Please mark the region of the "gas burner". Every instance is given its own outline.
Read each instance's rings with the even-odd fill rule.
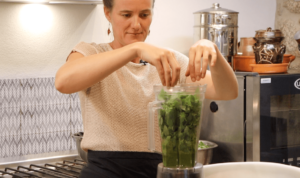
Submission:
[[[83,161],[78,159],[73,160],[75,161],[68,161],[64,160],[63,162],[58,162],[54,164],[47,163],[43,165],[30,164],[29,166],[19,166],[16,168],[5,168],[4,170],[0,170],[0,178],[75,178],[79,177],[79,175],[81,171],[86,165],[87,164]]]

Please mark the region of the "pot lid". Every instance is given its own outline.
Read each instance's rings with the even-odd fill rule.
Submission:
[[[204,13],[220,13],[233,14],[237,14],[240,12],[233,11],[228,9],[222,8],[221,8],[219,3],[213,3],[213,6],[210,8],[202,10],[195,12],[194,13],[194,14],[201,13],[199,14]]]
[[[271,29],[273,28],[269,27],[265,30],[260,30],[256,31],[255,39],[256,38],[271,38],[284,37],[283,33],[279,30],[277,29],[273,30]]]

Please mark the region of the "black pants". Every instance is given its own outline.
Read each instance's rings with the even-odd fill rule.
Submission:
[[[143,152],[123,152],[101,151],[92,151],[88,150],[88,163],[86,167],[81,171],[79,178],[156,178],[157,170],[157,165],[162,162],[162,157],[160,154]]]

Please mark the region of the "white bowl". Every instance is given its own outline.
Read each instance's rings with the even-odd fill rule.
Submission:
[[[234,163],[221,163],[217,164],[205,165],[203,168],[203,172],[204,178],[300,178],[300,168],[293,166],[286,165],[277,163],[261,162],[236,162]]]

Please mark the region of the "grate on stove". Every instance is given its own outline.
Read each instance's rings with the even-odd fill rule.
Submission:
[[[83,161],[78,159],[73,160],[75,161],[68,161],[58,162],[54,164],[51,164],[47,163],[43,165],[39,165],[33,164],[27,167],[23,166],[19,166],[15,169],[16,168],[5,168],[4,170],[0,170],[0,178],[78,178],[81,171],[86,165],[87,164]]]

